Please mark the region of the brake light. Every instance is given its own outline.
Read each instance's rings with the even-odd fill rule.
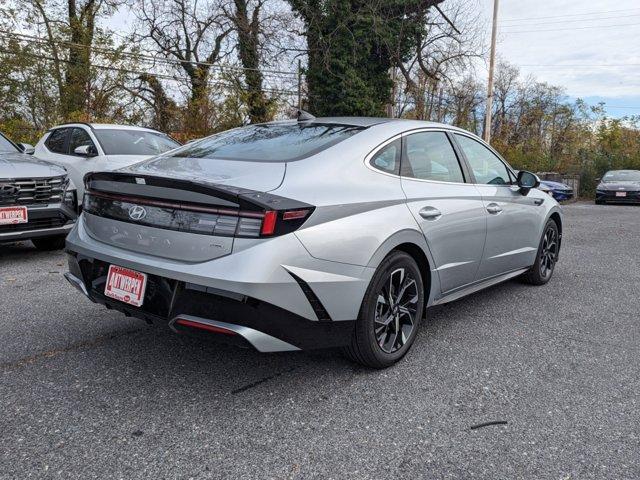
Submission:
[[[266,211],[263,219],[261,233],[263,235],[272,235],[275,231],[276,224],[277,218],[277,211]]]

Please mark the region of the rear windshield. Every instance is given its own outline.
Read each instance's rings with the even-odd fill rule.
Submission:
[[[265,124],[249,126],[227,131],[190,144],[175,152],[172,156],[178,157],[201,158],[213,158],[230,160],[276,162],[282,162],[298,160],[318,153],[354,135],[363,129],[362,127],[328,124]]]
[[[5,152],[10,152],[14,153],[18,151],[14,144],[12,143],[2,135],[0,133],[0,152],[7,153]]]
[[[95,129],[94,133],[98,139],[106,155],[157,155],[171,150],[180,146],[180,144],[164,134],[139,130],[107,129]]]
[[[609,182],[632,181],[640,181],[640,171],[611,171],[606,173],[602,180],[605,182]]]

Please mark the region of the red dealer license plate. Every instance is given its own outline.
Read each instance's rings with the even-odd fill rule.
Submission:
[[[104,295],[140,308],[143,303],[147,280],[147,275],[143,273],[122,267],[110,265],[108,272]]]
[[[616,197],[625,197],[627,196],[627,192],[625,191],[621,192],[616,192]]]
[[[26,207],[0,207],[0,225],[4,225],[26,223],[28,222],[28,211]]]

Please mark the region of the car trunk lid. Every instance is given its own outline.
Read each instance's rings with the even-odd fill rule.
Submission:
[[[232,253],[234,238],[258,238],[286,233],[302,224],[313,208],[308,205],[265,192],[193,178],[175,178],[119,171],[92,173],[85,176],[84,223],[90,236],[100,241],[129,250],[161,257],[193,262],[206,261]],[[290,212],[306,212],[301,217]]]

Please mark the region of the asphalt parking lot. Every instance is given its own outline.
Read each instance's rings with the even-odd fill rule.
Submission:
[[[0,478],[177,478],[283,479],[294,478],[433,478],[640,479],[640,207],[579,204],[565,206],[565,236],[561,260],[550,285],[533,288],[513,281],[431,311],[415,345],[403,362],[383,372],[363,369],[330,352],[265,355],[160,331],[90,303],[64,282],[65,260],[63,253],[40,253],[26,243],[0,247]],[[488,421],[505,423],[471,429]]]

